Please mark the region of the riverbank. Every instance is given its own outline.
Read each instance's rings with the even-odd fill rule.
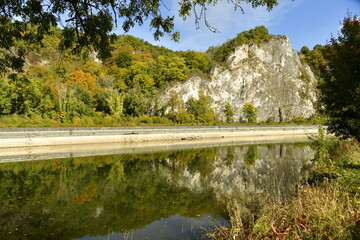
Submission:
[[[37,128],[15,129],[0,129],[0,148],[38,147],[49,146],[75,145],[94,144],[102,144],[107,143],[120,144],[173,141],[196,141],[208,139],[216,140],[251,138],[257,139],[266,138],[276,139],[286,136],[309,136],[316,135],[318,131],[316,126],[299,125],[289,126],[285,125],[283,126],[276,125],[272,126],[207,126],[195,127],[191,126],[175,127],[154,127],[110,128]]]
[[[248,239],[252,240],[259,239],[337,239],[345,240],[350,239],[360,239],[360,148],[360,144],[356,142],[346,141],[333,143],[330,149],[326,142],[316,143],[320,148],[316,160],[317,165],[305,184],[299,188],[298,193],[285,202],[281,202],[270,204],[260,211],[260,215],[254,215],[247,221],[242,220],[243,209],[239,208],[235,200],[228,204],[228,209],[232,226],[229,228],[225,227],[219,228],[215,231],[208,234],[211,239]]]

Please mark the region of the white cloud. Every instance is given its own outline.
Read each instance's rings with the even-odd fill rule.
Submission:
[[[281,21],[288,11],[300,4],[303,0],[289,1],[282,2],[271,11],[267,11],[265,7],[260,7],[253,9],[251,5],[245,4],[241,5],[246,13],[242,14],[240,10],[235,11],[233,5],[229,4],[225,1],[221,1],[215,6],[208,7],[207,13],[206,17],[210,25],[220,31],[220,33],[213,33],[205,26],[204,21],[200,22],[200,28],[196,29],[194,16],[190,16],[185,22],[178,15],[178,11],[179,7],[176,1],[167,2],[167,7],[172,10],[163,9],[163,14],[175,15],[175,30],[181,32],[181,38],[179,43],[175,43],[168,37],[162,38],[160,42],[155,42],[146,24],[140,28],[134,28],[128,33],[138,37],[139,37],[153,44],[167,47],[174,50],[185,50],[189,49],[196,50],[207,50],[209,46],[215,46],[221,44],[227,40],[234,37],[240,32],[256,27],[254,26],[264,25],[268,27],[275,25]]]

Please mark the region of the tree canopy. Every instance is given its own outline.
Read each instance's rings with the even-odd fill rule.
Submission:
[[[320,87],[322,99],[321,99],[330,118],[329,126],[329,130],[337,135],[344,137],[353,137],[360,141],[360,73],[359,69],[360,63],[360,20],[358,16],[349,14],[344,20],[341,32],[337,38],[333,37],[323,53],[327,64],[323,74],[323,81]]]
[[[4,72],[9,69],[18,71],[22,69],[27,51],[27,46],[40,43],[46,34],[51,34],[53,26],[61,26],[63,30],[60,47],[79,51],[86,47],[98,53],[99,58],[103,59],[109,57],[111,53],[111,42],[114,38],[112,31],[119,26],[126,32],[136,25],[148,24],[156,40],[167,34],[174,40],[178,41],[180,34],[174,30],[175,16],[171,16],[167,3],[161,0],[104,0],[100,1],[94,0],[20,0],[16,1],[4,0],[0,2],[0,29],[1,33],[0,42],[0,72]],[[195,26],[199,27],[199,21],[204,21],[206,26],[211,30],[215,31],[208,22],[206,18],[206,11],[209,6],[218,4],[219,0],[183,0],[178,2],[179,6],[179,16],[185,20],[193,13],[195,17]],[[229,0],[224,2],[233,5],[235,9],[243,10],[241,4],[248,3],[255,7],[263,6],[270,10],[278,4],[278,0]],[[23,41],[26,45],[20,46],[18,41]]]

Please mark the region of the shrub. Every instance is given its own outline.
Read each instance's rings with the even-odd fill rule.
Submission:
[[[218,118],[215,112],[211,106],[211,104],[210,97],[201,92],[199,94],[199,99],[191,98],[187,101],[186,106],[188,113],[193,114],[195,117],[195,122],[199,123],[214,124],[218,122]]]
[[[224,110],[223,111],[225,115],[226,119],[226,122],[229,123],[233,123],[234,121],[234,112],[230,104],[228,102],[225,106]]]
[[[245,117],[249,123],[256,123],[257,121],[257,111],[253,104],[249,102],[247,103],[245,103],[242,109],[243,113],[244,113]]]
[[[184,109],[183,109],[178,112],[171,114],[168,116],[170,120],[171,120],[176,123],[181,124],[188,124],[193,123],[195,122],[195,118],[194,114],[189,113]]]

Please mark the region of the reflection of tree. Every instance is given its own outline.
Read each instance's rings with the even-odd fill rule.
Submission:
[[[227,154],[225,158],[226,165],[229,167],[231,166],[235,159],[235,147],[228,147],[227,152]]]
[[[1,194],[0,203],[0,236],[8,236],[9,232],[16,235],[13,239],[21,238],[25,233],[34,237],[28,239],[69,239],[90,234],[106,235],[109,228],[116,232],[128,232],[134,229],[141,228],[157,220],[177,214],[184,216],[193,217],[207,213],[217,214],[216,203],[211,191],[196,193],[185,187],[181,188],[165,180],[165,176],[162,171],[166,170],[170,180],[175,172],[179,178],[184,171],[200,173],[202,178],[208,176],[213,170],[212,166],[216,155],[216,150],[197,149],[193,150],[172,151],[153,154],[130,155],[120,155],[80,158],[74,158],[66,160],[59,160],[26,162],[0,165],[0,190]],[[17,195],[11,194],[8,190],[17,189]],[[18,231],[14,231],[15,226],[22,226]],[[24,199],[20,203],[17,199]],[[41,228],[37,225],[41,221]],[[20,179],[17,173],[21,172]],[[184,159],[178,158],[183,155]]]
[[[59,185],[57,197],[58,200],[67,200],[70,198],[69,185],[69,177],[68,164],[61,164],[60,167]]]
[[[112,193],[116,192],[119,188],[125,181],[125,177],[124,168],[123,162],[119,160],[120,161],[117,161],[113,164],[112,165],[107,178],[107,184],[106,184]]]
[[[209,213],[216,216],[224,214],[215,206],[234,196],[239,198],[239,205],[243,217],[251,216],[250,212],[260,208],[266,196],[285,195],[299,180],[302,174],[299,170],[303,165],[299,160],[307,157],[301,145],[297,151],[293,146],[283,146],[282,154],[283,158],[279,157],[280,146],[233,146],[221,148],[206,148],[161,152],[162,153],[117,155],[77,158],[62,160],[38,161],[7,164],[0,164],[0,236],[5,236],[10,232],[17,235],[13,239],[21,239],[24,234],[32,234],[33,239],[69,239],[87,235],[107,235],[109,227],[115,232],[128,232],[134,229],[142,228],[156,220],[178,214],[189,217],[195,217],[204,213]],[[13,226],[23,226],[16,232],[6,223],[11,222]],[[252,165],[256,162],[260,163],[250,168],[243,165]],[[26,223],[18,219],[26,219]],[[55,233],[55,236],[45,235]]]
[[[216,148],[212,148],[210,149],[202,149],[194,150],[192,151],[196,151],[195,158],[190,161],[187,166],[190,172],[190,173],[195,174],[193,173],[199,172],[202,178],[202,180],[205,180],[212,172],[214,168],[214,162],[216,158],[217,153],[217,149]]]
[[[257,146],[253,145],[251,147],[250,145],[244,157],[244,163],[248,166],[252,166],[256,163],[255,162],[258,158],[258,150]]]

